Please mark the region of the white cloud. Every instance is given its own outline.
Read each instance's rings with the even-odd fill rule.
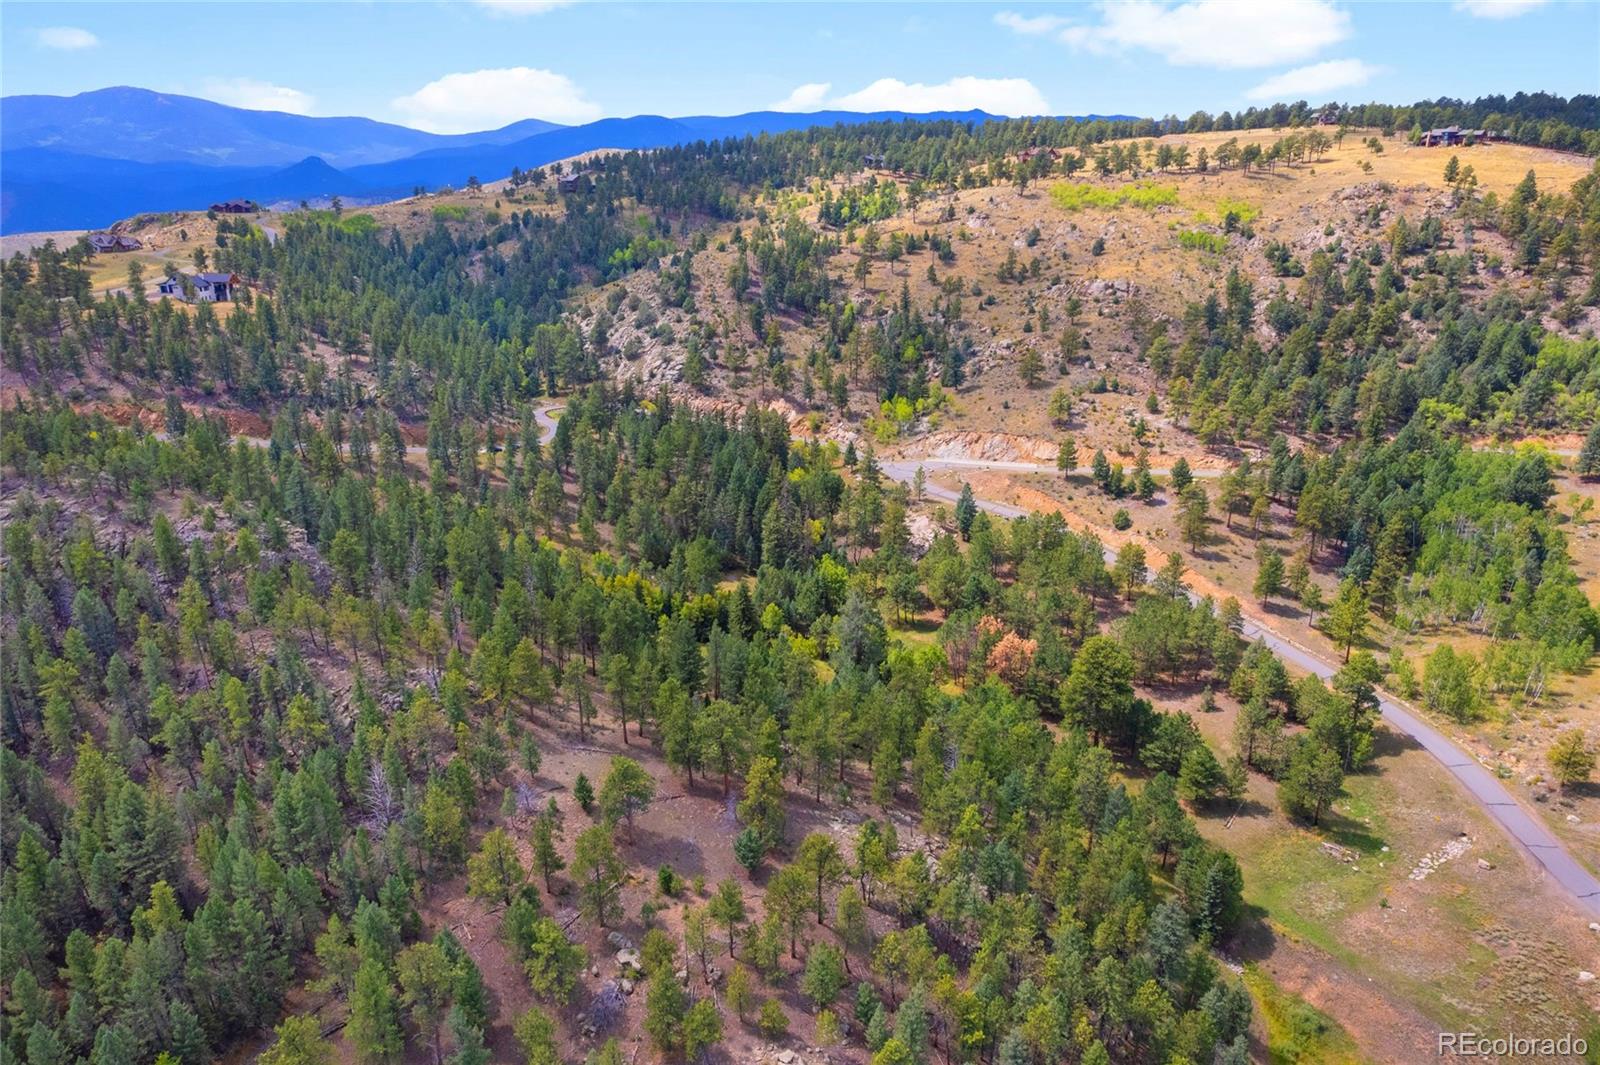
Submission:
[[[978,109],[994,114],[1012,116],[1049,114],[1050,108],[1042,93],[1028,80],[1017,78],[991,79],[963,76],[937,84],[906,83],[892,78],[880,79],[857,91],[837,96],[830,95],[832,87],[829,83],[810,83],[799,86],[784,100],[772,106],[774,110],[797,111],[832,109],[868,112],[877,111],[902,111],[916,113]]]
[[[994,15],[994,22],[1001,27],[1008,28],[1019,34],[1034,36],[1047,34],[1061,29],[1069,25],[1070,20],[1061,16],[1051,15],[1026,16],[1011,11],[1004,11]]]
[[[514,67],[448,74],[391,103],[393,107],[414,127],[432,132],[445,133],[471,132],[495,128],[526,118],[536,118],[567,124],[581,124],[601,118],[601,108],[584,96],[582,89],[565,76],[545,69]]]
[[[827,95],[831,88],[831,83],[807,83],[796,87],[785,99],[772,105],[771,110],[790,112],[802,112],[822,109],[826,105]]]
[[[571,6],[576,0],[473,0],[474,4],[494,15],[505,17],[521,17],[533,15],[541,15],[560,8]]]
[[[72,51],[88,49],[98,46],[100,42],[96,35],[81,28],[64,26],[43,28],[37,31],[37,40],[41,46],[54,49]]]
[[[1504,19],[1518,17],[1544,5],[1548,0],[1458,0],[1453,6],[1456,11],[1465,13],[1477,18]]]
[[[1245,95],[1253,100],[1291,102],[1303,98],[1314,99],[1338,90],[1363,85],[1379,72],[1378,68],[1358,59],[1340,59],[1327,61],[1297,68],[1275,75],[1248,90]]]
[[[1156,0],[1128,0],[1122,3],[1098,3],[1099,23],[1067,25],[1058,32],[1058,38],[1072,47],[1099,53],[1112,53],[1135,49],[1154,52],[1173,64],[1233,69],[1265,67],[1304,60],[1351,36],[1350,15],[1328,0],[1194,0],[1176,5]]]
[[[316,100],[312,95],[299,90],[245,77],[230,78],[208,78],[202,84],[200,95],[217,102],[246,109],[283,112],[307,116],[315,111]]]

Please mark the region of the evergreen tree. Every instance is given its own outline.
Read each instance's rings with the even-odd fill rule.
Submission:
[[[1062,473],[1064,477],[1070,477],[1075,471],[1078,464],[1078,450],[1076,442],[1073,437],[1067,436],[1061,442],[1058,450],[1057,461],[1057,467]]]
[[[655,796],[656,788],[654,779],[635,760],[622,756],[614,756],[611,761],[609,770],[599,792],[599,807],[604,817],[613,824],[619,818],[626,820],[631,835],[636,813],[646,808]]]
[[[554,1022],[546,1012],[534,1006],[517,1018],[513,1027],[515,1037],[525,1056],[526,1065],[562,1065],[562,1057],[557,1039],[559,1034]]]
[[[363,962],[357,971],[350,1001],[349,1038],[357,1056],[362,1062],[375,1063],[397,1060],[403,1047],[403,1037],[399,1019],[399,1006],[387,971],[377,959],[370,959]]]
[[[685,1021],[691,1005],[683,988],[670,971],[658,971],[652,976],[646,1002],[645,1028],[656,1048],[664,1053],[676,1053],[684,1047]]]
[[[576,841],[571,875],[578,885],[580,904],[585,915],[603,927],[621,915],[620,885],[625,869],[616,851],[611,831],[607,826],[597,825],[581,833]]]
[[[1324,621],[1324,627],[1330,637],[1344,651],[1344,660],[1348,662],[1353,646],[1364,638],[1368,624],[1368,599],[1359,582],[1351,577],[1341,583],[1338,593]]]
[[[958,529],[963,540],[970,540],[972,528],[978,511],[975,497],[969,483],[964,482],[955,509],[955,516]]]
[[[1319,824],[1321,817],[1342,790],[1343,772],[1338,753],[1313,740],[1303,739],[1295,745],[1279,787],[1279,799],[1285,810],[1294,816],[1306,818],[1314,825]]]
[[[527,872],[521,863],[513,843],[504,830],[496,828],[485,834],[478,851],[468,862],[468,892],[475,897],[500,901],[507,906],[526,879]]]
[[[1575,469],[1580,475],[1592,478],[1600,475],[1600,423],[1597,423],[1589,432],[1580,450]]]
[[[405,1007],[422,1038],[432,1043],[435,1062],[443,1062],[441,1036],[456,984],[455,968],[437,944],[428,941],[410,945],[397,956],[396,969],[401,990],[400,1003]]]
[[[1258,570],[1251,591],[1262,604],[1282,594],[1284,582],[1284,564],[1282,554],[1271,548],[1264,548],[1258,552]]]

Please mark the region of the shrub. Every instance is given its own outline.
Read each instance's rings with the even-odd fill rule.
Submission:
[[[1144,182],[1112,188],[1082,183],[1059,183],[1050,189],[1051,200],[1064,210],[1073,211],[1089,208],[1110,208],[1130,206],[1148,210],[1160,206],[1169,206],[1178,204],[1178,186]]]
[[[1216,253],[1220,253],[1226,250],[1227,240],[1225,236],[1198,230],[1182,230],[1178,235],[1180,245],[1186,249],[1193,250],[1201,250]]]
[[[760,1030],[768,1039],[779,1039],[787,1033],[789,1024],[787,1016],[779,1003],[774,999],[769,998],[762,1004],[757,1023]]]
[[[1559,736],[1548,752],[1548,760],[1557,779],[1564,787],[1586,782],[1592,773],[1595,763],[1595,753],[1587,747],[1583,733],[1580,729],[1573,728]]]

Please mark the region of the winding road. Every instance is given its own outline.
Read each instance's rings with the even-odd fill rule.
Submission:
[[[1379,708],[1388,725],[1416,741],[1446,769],[1475,801],[1589,915],[1600,918],[1600,879],[1583,866],[1543,823],[1488,770],[1470,754],[1395,699],[1380,691]],[[910,484],[920,466],[927,476],[946,469],[956,471],[974,469],[1003,472],[1059,473],[1054,467],[1028,463],[938,458],[884,460],[879,464],[886,476]],[[1242,634],[1247,640],[1263,642],[1289,664],[1325,679],[1337,672],[1338,666],[1311,650],[1264,626],[1259,619],[1245,614]],[[1008,520],[1024,516],[1028,510],[1011,504],[979,498],[979,508]],[[958,500],[958,491],[927,481],[924,494],[950,503]],[[1107,561],[1114,561],[1115,551],[1107,548]]]
[[[1494,775],[1466,751],[1399,702],[1380,691],[1380,710],[1386,723],[1416,741],[1454,777],[1478,805],[1572,897],[1584,912],[1600,918],[1600,880],[1579,862],[1542,822],[1509,792]],[[879,463],[884,475],[910,485],[920,467],[928,475],[944,471],[976,470],[997,472],[1059,474],[1057,467],[1023,462],[933,457],[886,459]],[[1288,663],[1325,679],[1337,672],[1337,666],[1310,649],[1264,626],[1258,618],[1245,614],[1241,634],[1250,641],[1260,640]],[[553,438],[563,406],[551,403],[534,410],[542,444]],[[1008,520],[1029,514],[1025,508],[994,500],[977,498],[980,509]],[[957,491],[927,480],[922,491],[932,498],[953,503],[959,498]],[[415,444],[406,449],[409,454],[425,453],[427,448]],[[1216,476],[1220,471],[1194,470],[1195,476]],[[266,439],[239,437],[265,447]],[[1114,560],[1115,550],[1106,548],[1107,561]],[[1168,470],[1151,470],[1152,474],[1165,475]],[[1086,468],[1073,471],[1087,475]]]

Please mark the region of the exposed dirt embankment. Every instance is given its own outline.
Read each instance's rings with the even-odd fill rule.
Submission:
[[[780,396],[759,401],[755,404],[762,409],[777,413],[785,418],[792,436],[809,440],[831,440],[841,445],[853,441],[860,445],[861,437],[848,426],[824,420],[818,429],[813,427],[811,416],[803,412],[787,399]],[[736,421],[749,409],[750,403],[701,394],[687,389],[674,390],[673,401],[699,414],[719,416]]]
[[[1055,462],[1059,445],[1053,441],[1001,432],[955,431],[939,431],[917,441],[917,452],[928,457],[985,461],[1007,461],[1049,464]]]

